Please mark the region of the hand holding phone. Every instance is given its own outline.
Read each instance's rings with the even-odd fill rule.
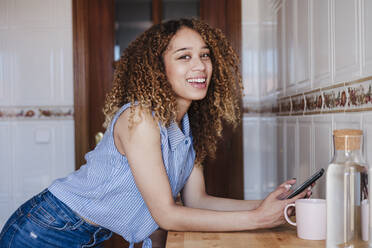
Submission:
[[[286,197],[286,199],[289,199],[299,194],[309,187],[310,186],[323,175],[324,171],[324,169],[322,168],[315,173],[302,184],[295,189],[291,194]]]

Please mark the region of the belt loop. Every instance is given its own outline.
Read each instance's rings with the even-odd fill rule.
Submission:
[[[81,219],[75,223],[71,228],[73,230],[74,230],[80,227],[84,222],[84,221],[85,220]]]

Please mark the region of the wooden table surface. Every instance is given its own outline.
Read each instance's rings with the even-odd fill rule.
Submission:
[[[259,248],[261,247],[274,248],[278,247],[283,248],[308,248],[312,247],[316,248],[325,247],[325,241],[320,241],[304,240],[297,237],[296,232],[296,228],[287,224],[272,229],[238,232],[175,232],[169,231],[167,237],[166,248],[244,248],[250,247]]]

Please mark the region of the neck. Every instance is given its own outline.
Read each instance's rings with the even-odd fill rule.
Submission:
[[[187,112],[191,104],[191,101],[179,100],[177,102],[177,115],[176,120],[179,127],[181,127],[181,123],[184,116]]]

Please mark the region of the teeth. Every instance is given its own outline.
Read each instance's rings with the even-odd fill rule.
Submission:
[[[201,78],[199,79],[188,79],[187,82],[192,83],[203,83],[207,80],[205,78]]]

